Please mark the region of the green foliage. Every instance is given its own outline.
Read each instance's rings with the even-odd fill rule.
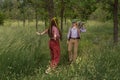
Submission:
[[[99,8],[94,11],[90,16],[89,19],[91,20],[104,21],[102,22],[109,20],[108,18],[110,15],[110,13],[104,10],[99,7]],[[103,16],[103,14],[104,14],[104,15]]]
[[[35,19],[35,15],[37,14],[38,19],[42,20],[47,21],[49,8],[48,6],[49,4],[47,0],[42,1],[40,0],[5,0],[1,1],[0,9],[3,11],[7,18],[21,20],[26,19],[30,20]],[[80,18],[82,20],[88,20],[92,13],[93,16],[91,17],[94,19],[96,19],[92,17],[99,17],[95,15],[100,15],[101,17],[101,14],[98,14],[98,12],[102,10],[102,13],[105,13],[103,16],[105,16],[106,18],[106,12],[107,12],[110,14],[107,16],[107,20],[111,20],[113,15],[113,6],[114,0],[83,0],[85,1],[81,0],[65,0],[63,1],[65,10],[64,11],[64,17],[67,18],[72,19],[76,18]],[[54,2],[54,4],[55,16],[60,17],[61,12],[61,8],[63,5],[60,0],[53,0]]]
[[[4,24],[5,16],[1,11],[0,13],[0,25],[3,25]]]
[[[78,7],[80,6],[79,13],[77,14],[80,14],[80,18],[83,20],[88,20],[89,17],[91,13],[95,11],[96,9],[96,2],[97,4],[96,0],[87,0],[83,1],[81,0],[80,5]]]
[[[114,7],[113,9],[114,5],[114,0],[101,0],[100,2],[99,0],[99,5],[96,7],[101,7],[101,9],[102,9],[109,13],[108,19],[113,19],[113,11]]]

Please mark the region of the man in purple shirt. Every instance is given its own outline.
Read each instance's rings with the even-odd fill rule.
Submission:
[[[67,37],[68,39],[67,44],[68,42],[68,48],[69,60],[70,64],[72,61],[75,61],[77,57],[78,47],[80,36],[80,31],[78,27],[77,22],[72,22],[72,27],[69,29]],[[72,52],[72,48],[74,48],[74,52]]]

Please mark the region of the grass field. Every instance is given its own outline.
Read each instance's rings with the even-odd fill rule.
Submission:
[[[68,57],[67,51],[66,36],[68,27],[65,24],[64,28],[63,39],[61,42],[61,58],[59,66],[56,70],[56,71],[49,75],[50,74],[45,74],[44,72],[49,62],[50,58],[48,45],[48,41],[49,39],[47,35],[41,36],[37,36],[35,32],[36,32],[34,24],[34,22],[32,23],[27,24],[26,27],[22,27],[22,23],[19,23],[19,27],[17,23],[18,22],[12,22],[8,21],[10,22],[6,22],[4,26],[0,26],[0,80],[120,80],[120,31],[119,34],[119,41],[118,45],[115,46],[113,43],[113,26],[111,22],[106,22],[88,21],[86,24],[87,33],[81,33],[81,39],[79,43],[79,46],[78,57],[75,64],[68,65],[68,61],[67,63]],[[39,29],[40,31],[44,30],[44,24],[41,22],[39,22]],[[67,24],[70,25],[70,23]]]

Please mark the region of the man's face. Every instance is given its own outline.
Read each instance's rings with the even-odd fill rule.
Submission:
[[[76,26],[76,22],[75,22],[71,24],[74,26]]]

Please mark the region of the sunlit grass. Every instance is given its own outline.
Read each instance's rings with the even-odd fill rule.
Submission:
[[[8,21],[4,26],[0,27],[0,55],[0,80],[119,80],[120,70],[120,54],[119,56],[120,48],[120,43],[117,44],[119,45],[113,46],[112,41],[112,36],[113,27],[112,23],[108,22],[102,23],[104,22],[88,21],[86,24],[87,33],[81,33],[81,38],[79,44],[78,58],[77,58],[76,62],[70,65],[68,65],[68,57],[66,40],[66,36],[67,30],[65,29],[68,29],[67,24],[64,28],[63,39],[61,43],[61,58],[60,63],[56,71],[49,75],[44,72],[47,66],[50,59],[49,51],[48,42],[49,39],[47,35],[42,36],[38,36],[36,35],[35,22],[33,22],[29,23],[29,26],[23,27],[21,21],[19,27],[17,22],[10,22]],[[45,28],[43,22],[39,22],[39,31],[41,31]]]

